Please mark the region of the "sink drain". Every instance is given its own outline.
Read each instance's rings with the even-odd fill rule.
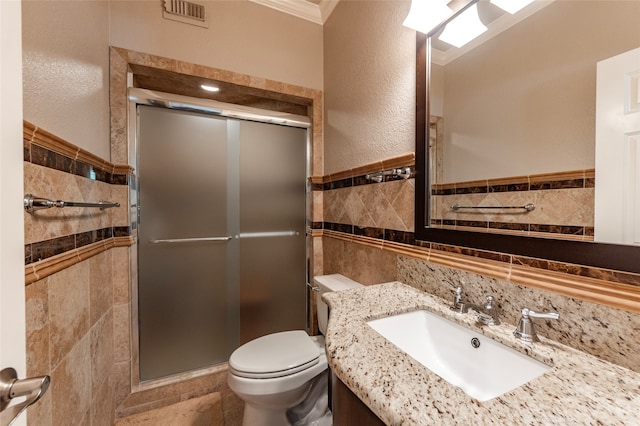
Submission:
[[[480,343],[481,344],[479,339],[474,337],[474,338],[471,339],[471,344],[473,348],[477,348],[480,347]]]

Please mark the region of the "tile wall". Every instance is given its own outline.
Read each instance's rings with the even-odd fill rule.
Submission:
[[[130,289],[130,268],[135,242],[135,229],[129,223],[128,201],[131,169],[110,164],[25,121],[24,132],[25,160],[25,192],[52,199],[92,202],[103,200],[118,202],[122,207],[104,211],[73,208],[41,210],[31,214],[25,212],[25,270],[26,284],[27,366],[29,376],[49,374],[52,380],[50,389],[40,402],[29,409],[29,424],[41,426],[54,425],[112,425],[117,418],[168,405],[205,395],[212,395],[219,400],[226,426],[241,424],[242,404],[226,386],[226,368],[218,368],[205,374],[190,376],[179,382],[142,387],[132,382],[136,366],[131,332],[132,296]]]
[[[315,204],[332,221],[324,221],[319,217],[314,217],[312,236],[321,239],[323,274],[341,273],[366,285],[397,280],[442,297],[447,304],[453,293],[452,287],[464,282],[467,298],[477,303],[490,293],[496,297],[504,322],[516,324],[521,307],[561,312],[561,321],[541,321],[538,328],[540,334],[634,370],[640,371],[638,360],[633,354],[640,349],[634,336],[640,332],[640,275],[536,259],[415,241],[412,229],[397,222],[390,230],[379,222],[364,222],[359,218],[371,216],[393,204],[383,197],[390,192],[384,187],[394,182],[382,182],[364,186],[356,193],[354,185],[336,188],[335,181],[349,179],[343,175],[337,179],[332,176],[315,178],[314,197]],[[399,216],[413,210],[413,198],[393,207]],[[413,166],[412,158],[404,155],[405,166]],[[357,180],[360,171],[348,171]],[[355,199],[358,210],[352,208]]]
[[[41,401],[28,410],[28,423],[40,426],[64,424],[112,425],[114,419],[117,381],[114,364],[125,334],[120,324],[117,307],[128,302],[128,261],[132,232],[129,226],[126,207],[105,210],[67,207],[25,213],[25,260],[27,351],[27,374],[31,375],[51,375],[51,387]],[[117,202],[122,206],[128,206],[128,167],[115,166],[93,156],[26,121],[24,127],[24,192],[55,200],[91,202],[106,200]]]

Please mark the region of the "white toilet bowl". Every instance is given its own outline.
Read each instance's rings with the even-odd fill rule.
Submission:
[[[289,425],[286,415],[287,409],[295,406],[304,400],[310,390],[312,380],[328,368],[324,350],[324,340],[321,336],[317,337],[309,337],[304,331],[298,330],[267,335],[248,343],[242,347],[249,350],[254,349],[250,344],[262,339],[263,343],[274,343],[273,348],[279,352],[284,349],[290,354],[295,352],[296,345],[292,343],[286,344],[282,342],[304,341],[311,343],[315,348],[315,358],[306,361],[302,358],[298,361],[290,362],[281,369],[282,365],[270,369],[279,371],[262,373],[241,371],[235,370],[231,358],[228,376],[228,384],[231,390],[245,402],[243,425],[265,426]],[[260,365],[265,366],[264,360],[270,357],[263,351],[256,351],[255,357],[265,357],[260,361]],[[243,377],[249,374],[253,377]]]
[[[285,426],[290,425],[286,415],[287,410],[301,403],[310,391],[313,379],[327,369],[327,363],[323,336],[310,336],[303,330],[295,330],[266,335],[248,342],[234,351],[229,360],[229,368],[227,379],[230,389],[245,402],[243,426]],[[319,289],[320,294],[316,295],[317,299],[319,328],[324,333],[326,329],[328,307],[321,300],[321,294],[330,291],[340,291],[362,285],[341,275],[333,274],[314,278],[314,283]]]

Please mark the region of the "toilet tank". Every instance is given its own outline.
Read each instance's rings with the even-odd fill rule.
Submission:
[[[322,300],[322,295],[327,292],[341,291],[352,288],[362,287],[363,285],[340,274],[333,274],[329,275],[316,276],[313,279],[314,286],[316,286],[320,289],[316,295],[316,303],[318,319],[318,326],[321,333],[325,334],[328,321],[328,306]]]

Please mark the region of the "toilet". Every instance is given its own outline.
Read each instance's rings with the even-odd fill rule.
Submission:
[[[272,426],[289,425],[286,414],[287,410],[303,401],[310,389],[313,379],[327,369],[327,363],[323,336],[309,336],[304,330],[293,330],[266,335],[246,343],[235,350],[230,357],[227,379],[230,389],[245,402],[243,426]],[[321,300],[321,295],[326,292],[340,291],[358,287],[362,285],[340,274],[333,274],[314,277],[313,284],[320,292],[316,296],[319,330],[325,334],[328,320],[328,306]]]

